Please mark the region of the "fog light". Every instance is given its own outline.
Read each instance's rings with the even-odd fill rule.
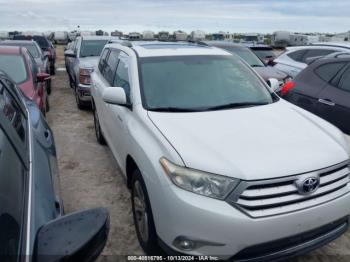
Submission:
[[[192,240],[182,236],[180,236],[176,238],[173,243],[176,247],[182,250],[189,251],[194,250],[196,247],[196,243]]]

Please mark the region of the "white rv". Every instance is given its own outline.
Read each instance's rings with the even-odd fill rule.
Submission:
[[[69,32],[63,31],[56,31],[54,34],[54,40],[56,44],[67,44],[69,42],[68,33]]]

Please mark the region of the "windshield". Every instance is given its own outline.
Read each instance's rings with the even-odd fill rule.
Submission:
[[[4,71],[8,76],[18,84],[24,82],[27,78],[27,73],[24,61],[21,55],[0,55],[0,70]]]
[[[249,64],[250,66],[255,67],[263,67],[265,66],[261,60],[249,49],[241,48],[222,47],[221,48],[226,50],[231,53],[237,54],[239,56]]]
[[[81,45],[80,56],[80,57],[95,56],[100,56],[101,52],[108,40],[83,40]]]
[[[191,111],[202,111],[223,108],[227,106],[242,105],[252,105],[273,103],[273,99],[270,93],[260,80],[242,61],[232,56],[175,56],[171,57],[160,57],[140,58],[141,76],[140,75],[143,97],[143,103],[146,109],[151,110],[162,109],[170,111],[177,109],[181,109]]]

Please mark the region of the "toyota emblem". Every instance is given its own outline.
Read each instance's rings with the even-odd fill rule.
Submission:
[[[299,180],[297,183],[298,190],[300,194],[304,194],[305,195],[310,194],[316,191],[318,188],[320,184],[320,182],[319,177],[309,177],[301,181]]]

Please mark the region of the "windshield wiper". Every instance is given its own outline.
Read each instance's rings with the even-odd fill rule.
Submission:
[[[252,64],[254,65],[251,65],[251,67],[265,67],[262,65],[256,64]]]
[[[195,112],[199,111],[199,110],[188,108],[169,107],[158,107],[156,108],[148,108],[149,111],[162,112]]]
[[[234,108],[249,107],[254,106],[265,105],[270,104],[267,102],[243,102],[239,103],[232,103],[221,105],[210,107],[206,108],[206,110],[213,110],[230,109]]]

